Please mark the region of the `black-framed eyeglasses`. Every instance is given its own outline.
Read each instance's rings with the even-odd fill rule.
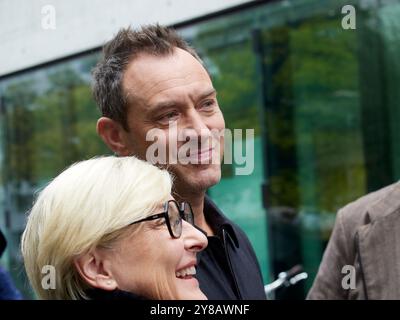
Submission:
[[[189,223],[193,226],[196,227],[194,223],[194,215],[190,203],[186,202],[179,203],[174,200],[170,200],[164,203],[164,210],[162,213],[156,214],[150,216],[134,222],[128,224],[131,225],[147,221],[156,220],[156,219],[165,218],[168,230],[172,238],[179,238],[182,233],[182,219]]]

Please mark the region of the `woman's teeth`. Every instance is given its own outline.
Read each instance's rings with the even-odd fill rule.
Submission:
[[[187,276],[192,276],[196,274],[196,270],[194,266],[177,271],[176,272],[176,277],[181,278],[183,278]]]

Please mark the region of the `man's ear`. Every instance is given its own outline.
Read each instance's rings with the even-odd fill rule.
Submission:
[[[92,287],[110,291],[117,289],[118,285],[112,274],[110,266],[111,261],[109,259],[105,259],[104,254],[99,253],[96,249],[93,252],[87,253],[76,258],[74,262],[75,267],[84,281]]]
[[[97,132],[98,134],[109,148],[114,152],[119,155],[123,156],[127,156],[133,154],[129,147],[129,142],[127,138],[127,132],[120,123],[114,120],[107,117],[100,117],[97,122]]]

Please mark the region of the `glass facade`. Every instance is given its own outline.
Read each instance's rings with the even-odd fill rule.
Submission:
[[[265,283],[272,281],[280,272],[300,263],[310,276],[306,281],[276,294],[277,299],[303,299],[314,278],[334,223],[337,209],[361,196],[400,179],[400,145],[397,128],[400,118],[399,100],[400,72],[400,1],[337,1],[297,0],[269,2],[180,27],[179,32],[199,51],[213,79],[228,129],[254,129],[254,138],[243,138],[243,145],[236,143],[233,148],[244,148],[245,143],[254,143],[254,171],[248,175],[235,175],[238,164],[224,164],[222,181],[208,191],[210,195],[226,214],[243,228],[254,246],[261,265]],[[33,193],[72,162],[109,152],[95,132],[95,122],[99,115],[90,92],[90,72],[100,53],[92,53],[0,80],[0,225],[9,241],[9,247],[1,263],[10,270],[18,286],[29,296],[19,252],[19,238],[24,226],[26,212],[32,204]],[[341,8],[350,3],[356,8],[356,29],[343,30]]]

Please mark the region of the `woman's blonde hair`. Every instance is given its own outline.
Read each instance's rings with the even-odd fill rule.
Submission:
[[[74,265],[74,258],[99,246],[105,245],[115,240],[128,224],[151,214],[159,203],[168,199],[171,192],[172,181],[169,173],[134,157],[119,157],[109,156],[90,159],[74,164],[64,171],[46,186],[39,195],[29,215],[26,228],[22,236],[21,248],[27,273],[32,286],[39,298],[44,299],[79,299],[86,298],[85,291],[88,287],[80,276]],[[44,289],[42,285],[42,268],[49,265],[56,269],[56,284],[55,289]],[[157,288],[163,292],[169,288]]]

